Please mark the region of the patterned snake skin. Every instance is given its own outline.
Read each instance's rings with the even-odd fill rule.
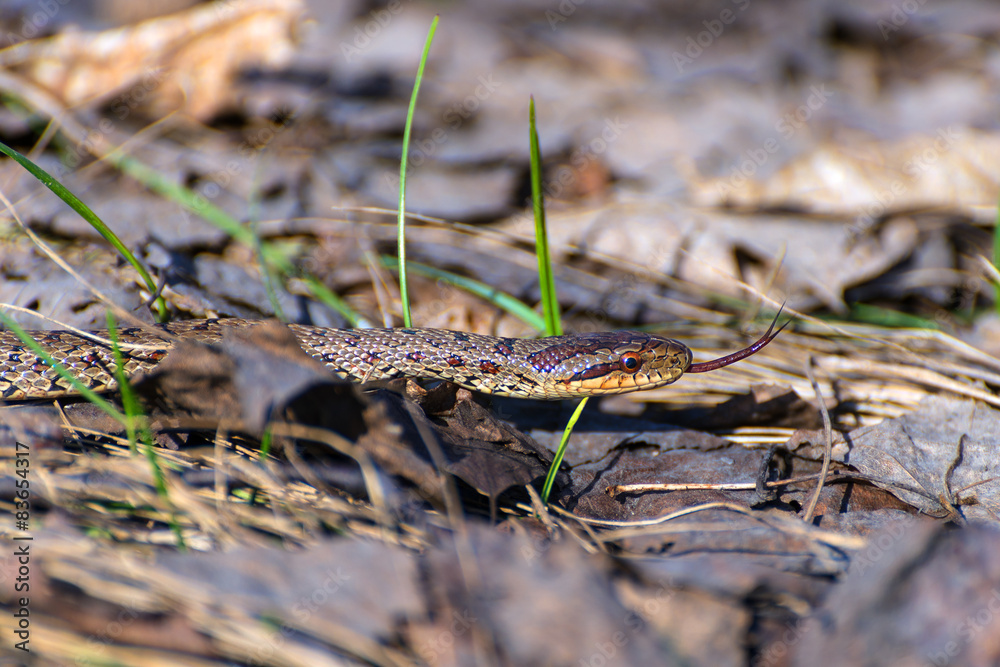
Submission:
[[[361,381],[389,379],[403,376],[446,380],[472,390],[499,395],[541,399],[557,399],[629,392],[663,386],[677,381],[684,372],[702,372],[722,367],[756,352],[773,339],[772,328],[754,345],[715,361],[693,364],[691,350],[680,342],[660,336],[632,331],[594,333],[536,339],[503,338],[445,330],[413,328],[342,330],[294,324],[288,325],[305,351],[341,376]],[[232,319],[182,321],[156,327],[119,329],[117,338],[121,344],[149,346],[145,349],[122,349],[127,376],[150,371],[171,349],[170,337],[211,343],[220,341],[228,330],[254,327],[262,321]],[[75,393],[70,384],[10,331],[0,331],[0,399],[15,400],[49,398]],[[114,356],[110,345],[67,331],[28,332],[45,351],[94,391],[107,391],[116,388]],[[97,338],[108,340],[107,331],[89,332]],[[157,328],[167,333],[162,337],[155,334]]]

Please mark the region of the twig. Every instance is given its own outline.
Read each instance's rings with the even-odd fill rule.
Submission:
[[[823,420],[826,437],[826,442],[823,461],[817,486],[803,516],[803,520],[806,524],[811,523],[815,509],[818,503],[823,486],[830,464],[832,452],[832,427],[831,420],[818,384],[813,371],[813,360],[811,356],[805,367],[805,371],[815,393]]]

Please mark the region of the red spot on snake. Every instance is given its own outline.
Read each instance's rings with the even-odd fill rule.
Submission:
[[[452,356],[445,359],[446,362],[449,366],[454,367],[464,367],[465,363],[462,359],[456,356]]]
[[[484,373],[494,374],[499,374],[500,370],[492,361],[484,360],[479,362],[479,369]]]
[[[494,349],[497,353],[503,356],[512,356],[514,352],[512,345],[508,341],[508,339],[502,339],[501,341],[495,344]]]
[[[424,353],[413,351],[415,352],[410,352],[406,354],[406,358],[412,361],[418,362],[423,360],[427,358],[427,355],[423,354]]]

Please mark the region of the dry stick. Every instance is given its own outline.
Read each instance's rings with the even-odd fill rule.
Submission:
[[[216,464],[213,471],[213,485],[215,496],[215,503],[216,511],[220,514],[224,513],[225,500],[228,498],[227,485],[226,481],[228,477],[228,463],[225,459],[225,444],[228,439],[228,430],[221,423],[216,430],[213,445],[213,450],[216,457]]]
[[[613,497],[627,493],[664,492],[698,490],[755,490],[758,485],[754,482],[745,482],[741,483],[674,483],[613,485],[606,488],[605,493]],[[792,478],[765,482],[766,488],[776,488],[812,480],[820,477],[821,473],[815,473]],[[838,476],[835,472],[834,477]]]
[[[315,488],[318,493],[330,496],[336,495],[336,491],[329,486],[319,475],[314,473],[312,469],[301,456],[295,443],[282,438],[280,442],[286,458],[293,469],[301,475],[303,479]],[[388,519],[384,516],[380,516],[380,508],[373,502],[372,506],[382,530],[388,530]]]
[[[169,278],[167,273],[165,271],[160,277],[156,289],[150,296],[141,306],[152,310],[153,305],[162,295],[162,293],[166,286]]]
[[[767,293],[771,292],[782,268],[787,251],[787,242],[782,243],[780,252],[774,259],[772,268],[766,275],[762,283],[762,292]],[[758,302],[752,312],[752,317],[756,317],[759,313],[762,305]],[[783,301],[782,308],[785,305]]]
[[[450,525],[456,534],[467,535],[467,528],[459,495],[452,476],[447,471],[447,459],[435,434],[422,419],[425,415],[409,397],[404,396],[403,406],[413,423],[437,470],[438,481],[442,498]]]
[[[832,452],[832,427],[831,420],[818,384],[813,371],[813,359],[811,356],[804,369],[816,395],[823,420],[826,437],[826,444],[824,450],[824,456],[817,486],[802,518],[805,523],[811,523],[814,511],[818,503],[823,486],[830,464]]]
[[[610,545],[600,538],[598,531],[594,526],[585,523],[573,522],[572,526],[566,518],[554,517],[559,520],[559,525],[562,529],[563,533],[571,536],[575,539],[579,546],[589,553],[601,553],[613,555]],[[591,541],[586,541],[579,531],[582,531]]]
[[[537,490],[530,484],[526,484],[525,488],[529,496],[535,515],[544,525],[551,535],[554,535],[558,525],[553,521],[552,516],[548,511],[546,505],[542,500]]]
[[[590,524],[601,527],[619,529],[601,533],[599,537],[603,540],[612,540],[633,535],[650,534],[661,532],[673,532],[661,524],[695,513],[715,509],[731,511],[743,515],[778,531],[804,536],[811,540],[817,540],[837,548],[854,550],[863,548],[869,544],[866,539],[822,529],[777,515],[768,516],[746,507],[729,502],[710,502],[695,506],[683,508],[674,512],[656,518],[632,521],[605,520],[579,516],[557,506],[552,506],[552,510],[557,514],[582,524]],[[658,526],[658,530],[645,533],[641,529],[653,527]],[[724,527],[719,530],[741,530],[741,528]],[[530,510],[525,505],[519,504],[526,511]]]
[[[83,436],[89,434],[90,429],[85,429],[73,424],[66,412],[65,406],[58,399],[53,399],[51,403],[52,407],[56,410],[60,418],[61,426],[63,430],[73,434],[83,440]],[[117,440],[122,444],[127,444],[127,440],[123,438],[119,438],[115,436],[110,436],[113,441]],[[53,499],[52,506],[57,507],[61,505]]]

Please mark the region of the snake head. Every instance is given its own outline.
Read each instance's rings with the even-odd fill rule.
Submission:
[[[688,347],[675,340],[635,331],[581,334],[577,336],[546,339],[552,343],[529,357],[536,371],[546,372],[554,379],[551,390],[555,397],[571,397],[578,394],[597,395],[619,394],[662,386],[677,381],[692,362],[692,354]]]
[[[582,394],[591,395],[619,394],[668,385],[678,380],[683,373],[709,372],[729,365],[754,354],[773,340],[790,323],[773,330],[783,309],[779,309],[767,332],[753,344],[732,354],[706,362],[694,363],[691,350],[679,341],[655,335],[632,331],[583,334],[571,337],[555,337],[539,340],[544,345],[528,357],[534,372],[552,379],[547,385],[538,387],[547,393],[549,398],[567,398]]]

